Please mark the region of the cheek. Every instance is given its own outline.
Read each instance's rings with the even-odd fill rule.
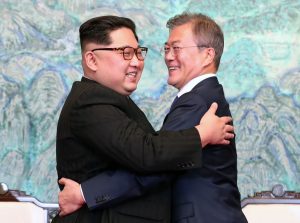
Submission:
[[[140,68],[141,72],[143,71],[144,67],[144,62],[141,62]]]
[[[195,64],[195,58],[187,57],[183,57],[185,58],[181,58],[180,63],[181,68],[182,72],[187,73],[185,72],[189,72],[192,68],[193,70],[193,68]]]
[[[182,64],[182,65],[187,63],[190,62],[191,58],[190,59],[189,55],[181,54],[177,57],[179,58],[177,59],[180,64]]]
[[[120,73],[125,74],[127,71],[129,67],[129,63],[125,61],[118,61],[120,62],[116,62],[112,64],[111,63],[110,69],[114,70],[116,73]]]

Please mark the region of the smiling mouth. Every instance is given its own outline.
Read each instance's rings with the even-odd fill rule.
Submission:
[[[177,66],[169,66],[168,69],[170,71],[176,70],[180,68]]]
[[[137,76],[137,72],[129,72],[125,74],[127,75],[125,76],[132,77],[136,77]]]

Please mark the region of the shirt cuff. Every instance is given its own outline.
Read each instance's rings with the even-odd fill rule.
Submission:
[[[85,203],[86,203],[86,202],[83,191],[82,190],[81,183],[80,186],[80,191],[83,199]]]

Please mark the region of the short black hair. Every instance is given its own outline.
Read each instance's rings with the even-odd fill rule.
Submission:
[[[110,15],[105,15],[107,16],[101,16],[90,19],[85,22],[80,26],[79,30],[81,50],[83,50],[87,42],[88,43],[92,42],[94,43],[108,45],[112,42],[110,37],[110,33],[113,31],[124,27],[130,29],[133,33],[137,41],[138,41],[138,37],[136,33],[136,27],[134,22],[130,19],[129,18]]]

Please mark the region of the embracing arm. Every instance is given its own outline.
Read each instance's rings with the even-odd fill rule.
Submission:
[[[97,208],[101,209],[110,207],[132,198],[141,196],[152,188],[157,186],[164,182],[170,181],[175,175],[160,174],[154,175],[137,175],[131,172],[123,170],[117,170],[115,171],[105,171],[98,175],[87,180],[80,184],[70,179],[62,178],[58,181],[62,185],[64,185],[64,189],[59,193],[58,199],[59,197],[60,214],[61,216],[69,214],[79,209],[82,205],[86,203],[89,209],[93,209]]]
[[[118,170],[113,172],[107,171],[102,173],[86,181],[81,184],[82,190],[87,204],[89,208],[104,208],[116,204],[133,197],[140,196],[149,189],[171,179],[174,175],[159,174],[157,175],[137,175],[128,171]],[[81,196],[80,185],[74,181],[68,180],[64,180],[59,182],[65,185],[64,190],[59,195],[59,202],[61,210],[61,216],[72,212],[78,209],[85,202]],[[213,105],[200,122],[203,122],[202,126],[214,126],[214,131],[222,132],[225,127],[225,124],[228,120],[218,118],[214,115],[217,108],[217,106]],[[227,143],[227,139],[221,138],[219,142],[220,143]],[[211,142],[218,140],[212,137]],[[225,128],[229,131],[232,131],[232,128]],[[76,193],[79,196],[72,196]],[[215,136],[220,134],[212,134]]]

